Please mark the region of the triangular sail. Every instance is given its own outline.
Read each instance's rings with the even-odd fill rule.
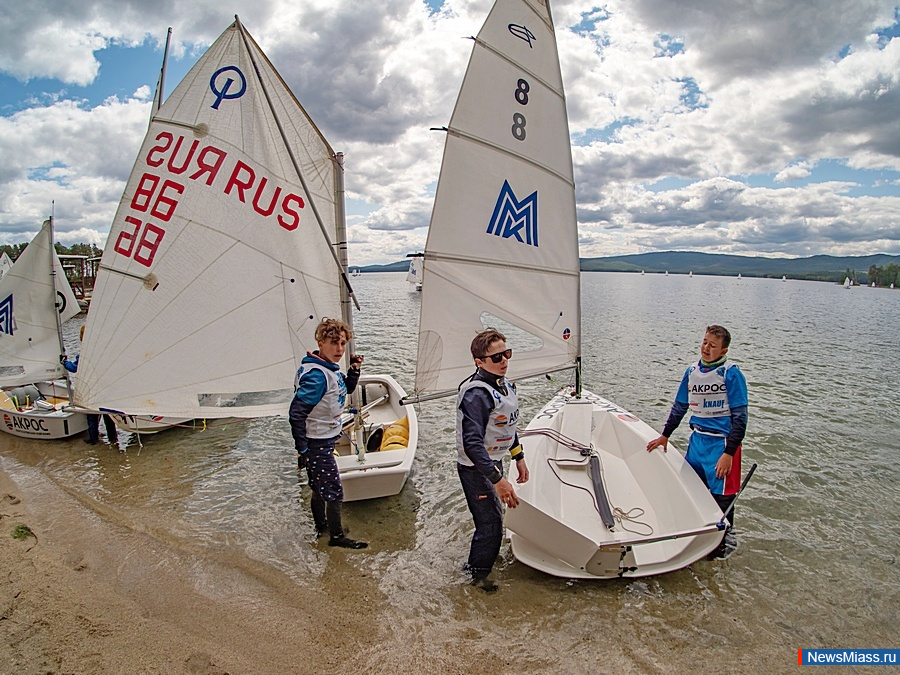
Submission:
[[[81,311],[51,241],[51,225],[49,219],[0,282],[0,386],[16,386],[59,378],[66,373],[60,363],[60,345],[57,312],[62,323]],[[55,270],[55,285],[52,274]]]
[[[257,45],[237,21],[219,37],[167,99],[152,120],[113,222],[93,295],[76,387],[76,404],[89,408],[178,417],[252,417],[284,414],[300,358],[316,346],[311,334],[321,316],[340,316],[339,269],[329,242],[335,231],[335,154]],[[299,177],[291,151],[308,188]]]
[[[447,134],[443,160],[426,247],[416,382],[416,393],[452,390],[474,370],[469,345],[475,334],[491,324],[505,333],[515,352],[508,375],[513,379],[574,365],[580,349],[579,268],[573,171],[565,101],[551,14],[545,0],[497,0],[478,35]]]
[[[419,256],[413,256],[410,260],[409,267],[407,273],[406,281],[415,284],[422,284],[423,257]]]

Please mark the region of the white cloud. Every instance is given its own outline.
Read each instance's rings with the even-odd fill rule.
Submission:
[[[829,162],[880,172],[881,193],[895,193],[900,162],[900,39],[873,38],[873,31],[895,23],[896,3],[884,0],[708,3],[704,0],[611,0],[598,7],[580,0],[553,1],[572,132],[580,145],[574,148],[583,256],[678,248],[756,253],[900,252],[900,205],[894,196],[864,196],[867,186],[824,183],[820,168]],[[478,32],[491,0],[449,0],[436,15],[417,0],[387,0],[383,2],[240,0],[227,8],[211,0],[180,4],[109,0],[20,3],[0,9],[0,70],[17,78],[57,78],[56,87],[29,108],[0,119],[0,239],[35,229],[55,198],[60,237],[84,230],[105,236],[146,125],[151,91],[144,73],[130,86],[134,96],[91,105],[66,98],[65,84],[89,84],[97,75],[96,51],[107,45],[163,41],[167,25],[174,26],[173,57],[201,52],[238,14],[335,148],[346,153],[348,197],[371,205],[371,213],[351,219],[351,238],[366,244],[353,249],[353,263],[387,262],[400,252],[422,249],[443,147],[443,133],[428,130],[448,123],[472,44],[465,38]],[[778,188],[756,188],[755,175]]]

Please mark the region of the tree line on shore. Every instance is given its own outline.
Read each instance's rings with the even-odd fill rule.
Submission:
[[[842,283],[848,276],[855,285],[895,286],[900,289],[900,265],[894,263],[891,256],[882,255],[853,258],[844,257],[818,256],[802,259],[775,259],[675,251],[600,258],[586,258],[581,260],[581,271],[616,271],[657,273],[668,271],[674,274],[692,273],[725,276],[750,276],[779,278],[786,275],[794,279],[825,281]],[[79,243],[68,246],[56,242],[57,255],[72,255],[99,258],[104,250],[93,244]],[[353,266],[363,272],[406,271],[409,261],[401,261],[387,265]],[[6,252],[14,263],[28,244],[0,244],[0,252]],[[834,263],[839,261],[845,264],[852,260],[861,264],[859,269],[848,265],[842,273]],[[76,275],[76,280],[80,279],[80,267],[68,270],[70,275]],[[880,265],[874,263],[864,267],[874,258],[887,263]],[[768,263],[780,263],[778,269],[770,269]]]

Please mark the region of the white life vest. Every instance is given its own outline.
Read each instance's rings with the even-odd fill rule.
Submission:
[[[730,416],[730,407],[726,387],[726,373],[733,364],[726,363],[706,372],[702,372],[699,363],[690,367],[688,377],[688,395],[690,412],[693,419],[706,419]]]
[[[347,391],[343,376],[339,371],[332,370],[318,363],[303,363],[298,371],[295,381],[295,392],[299,387],[300,380],[304,374],[316,369],[321,371],[325,375],[326,383],[326,391],[319,403],[313,408],[307,419],[306,427],[307,437],[317,439],[328,439],[339,435],[341,431],[341,416],[345,407]]]
[[[508,453],[516,436],[518,417],[518,402],[515,385],[503,379],[507,391],[505,395],[486,382],[479,380],[471,380],[459,389],[457,401],[457,440],[458,462],[466,466],[475,465],[464,452],[462,428],[463,415],[460,406],[464,395],[468,390],[478,387],[482,388],[491,396],[494,406],[490,413],[487,426],[484,433],[484,444],[490,458],[495,461],[500,460]]]

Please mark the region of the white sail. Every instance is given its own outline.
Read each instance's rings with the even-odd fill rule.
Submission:
[[[76,385],[76,403],[87,408],[176,417],[251,417],[284,414],[292,391],[293,377],[306,350],[315,348],[312,329],[323,316],[340,317],[339,267],[330,244],[335,230],[335,154],[255,42],[237,21],[218,38],[166,100],[152,120],[113,222],[94,290]]]
[[[415,284],[422,284],[423,258],[419,255],[415,256],[411,257],[407,274],[406,281]]]
[[[509,377],[515,379],[575,364],[580,348],[579,269],[573,171],[565,100],[550,10],[544,0],[497,0],[477,38],[449,127],[425,253],[423,291],[415,389],[419,393],[453,390],[474,368],[469,346],[474,335],[488,325],[503,331],[515,354],[510,364]]]
[[[51,241],[51,225],[49,219],[0,282],[0,387],[15,386],[55,379],[66,374],[60,363],[60,344],[57,314],[61,323],[78,314],[80,309]]]
[[[843,283],[844,288],[850,288],[852,284],[850,277],[845,277],[844,284]]]
[[[11,269],[13,264],[11,260],[6,252],[2,252],[0,255],[0,280],[2,280],[5,274]]]

